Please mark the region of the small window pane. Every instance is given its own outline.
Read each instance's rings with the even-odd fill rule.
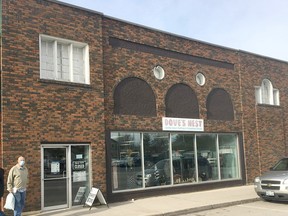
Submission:
[[[255,87],[255,94],[256,102],[257,104],[261,104],[262,103],[261,94],[261,88],[259,87]]]
[[[279,98],[279,90],[278,89],[274,89],[273,92],[274,105],[278,105],[279,106],[280,105]]]
[[[68,45],[60,44],[58,44],[57,47],[57,77],[60,81],[61,80],[69,81],[69,52]]]
[[[55,77],[54,71],[53,56],[53,42],[43,41],[41,43],[41,78],[47,78],[54,79]]]
[[[76,82],[83,83],[85,82],[84,67],[84,61],[83,48],[73,47],[73,73],[74,81]]]

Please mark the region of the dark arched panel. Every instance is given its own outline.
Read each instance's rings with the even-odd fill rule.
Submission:
[[[154,93],[149,85],[144,81],[140,79],[136,78],[126,78],[118,84],[115,90],[114,95],[114,113],[117,114],[129,115],[148,116],[156,116],[156,101]]]
[[[229,120],[234,120],[234,111],[232,103],[230,96],[224,89],[217,88],[212,90],[209,94],[207,98],[206,104],[207,112],[207,119],[216,120],[226,120],[231,121]]]
[[[166,116],[169,117],[190,118],[199,118],[199,110],[198,101],[196,96],[194,92],[188,85],[182,84],[174,84],[168,91],[166,95],[166,101],[165,99],[166,107]]]

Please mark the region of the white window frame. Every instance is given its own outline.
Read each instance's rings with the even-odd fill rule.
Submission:
[[[88,44],[60,38],[41,34],[39,36],[39,44],[40,66],[40,79],[45,79],[61,81],[66,82],[79,83],[86,84],[90,84],[90,77],[89,56],[89,48]],[[57,61],[57,44],[67,45],[68,51],[68,60],[69,68],[68,70],[69,74],[69,78],[67,79],[62,79],[59,77]],[[41,45],[42,41],[51,42],[53,43],[53,63],[52,61],[53,67],[53,75],[51,76],[45,76],[45,73],[43,69],[42,54],[42,47]],[[84,81],[79,81],[75,80],[75,76],[73,68],[73,48],[76,47],[83,49],[83,65],[80,66],[83,68],[83,75]]]
[[[255,86],[255,95],[256,103],[259,104],[264,104],[280,106],[279,94],[279,90],[274,88],[271,81],[267,79],[263,79],[261,86]]]

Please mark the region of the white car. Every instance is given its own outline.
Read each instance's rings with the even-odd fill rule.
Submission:
[[[269,171],[260,176],[255,178],[254,183],[254,189],[258,196],[265,200],[269,200],[282,201],[288,201],[288,158],[284,158],[279,161]]]

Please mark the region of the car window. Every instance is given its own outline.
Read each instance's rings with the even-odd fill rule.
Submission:
[[[283,171],[288,170],[288,158],[287,158],[280,160],[272,169],[272,170],[277,171]]]

